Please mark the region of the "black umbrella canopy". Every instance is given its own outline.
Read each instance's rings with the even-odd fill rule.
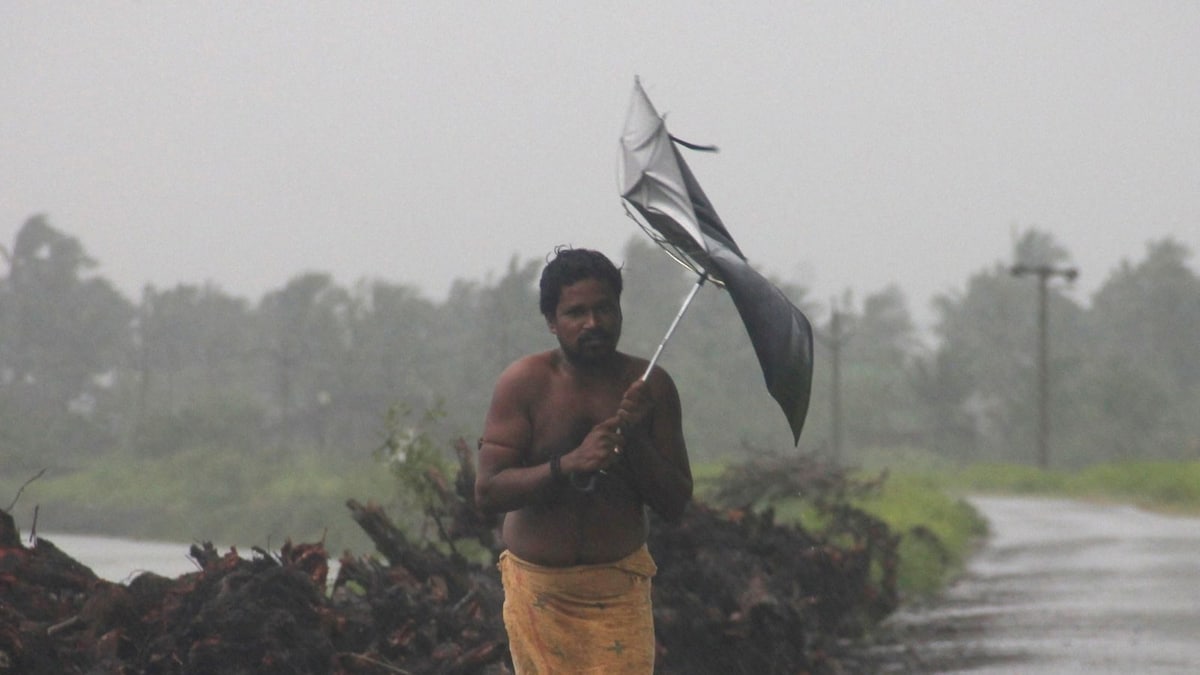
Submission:
[[[813,360],[813,332],[807,317],[773,284],[749,265],[679,152],[678,141],[668,133],[665,121],[657,112],[637,80],[621,140],[619,183],[626,211],[667,253],[699,274],[698,285],[710,279],[725,287],[733,300],[755,350],[769,392],[783,410],[793,434],[794,443],[798,444],[810,401]],[[695,288],[680,311],[681,316],[694,295]],[[673,322],[664,343],[675,327]]]
[[[737,309],[753,345],[769,392],[784,412],[792,432],[794,444],[798,444],[810,401],[813,366],[813,332],[809,320],[781,291],[740,257],[721,249],[710,249],[710,260],[725,280],[725,286]]]

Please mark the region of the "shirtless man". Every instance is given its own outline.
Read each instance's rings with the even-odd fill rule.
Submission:
[[[516,672],[561,672],[650,673],[654,644],[649,581],[656,569],[645,547],[647,532],[646,505],[666,519],[678,519],[692,494],[692,479],[682,431],[679,397],[670,376],[658,367],[642,382],[647,361],[616,351],[622,325],[620,272],[605,256],[595,251],[560,248],[541,274],[539,307],[560,347],[518,359],[500,375],[484,425],[475,490],[477,503],[484,511],[505,513],[502,534],[507,549],[500,562],[505,589],[505,620]]]

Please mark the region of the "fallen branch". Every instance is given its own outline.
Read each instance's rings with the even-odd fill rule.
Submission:
[[[43,467],[38,473],[23,483],[18,490],[14,498],[5,511],[11,512],[26,487],[30,484],[43,476],[47,469]]]
[[[29,541],[31,545],[37,545],[37,522],[40,509],[40,505],[35,505],[34,510],[33,519],[31,525],[29,537]]]
[[[84,622],[78,614],[49,627],[46,632],[48,636],[53,636],[58,633],[78,626]]]

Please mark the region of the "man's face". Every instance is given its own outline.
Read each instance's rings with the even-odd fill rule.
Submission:
[[[590,364],[601,362],[615,353],[621,331],[622,319],[618,296],[608,284],[597,279],[584,279],[562,288],[554,317],[546,319],[549,329],[558,339],[561,348],[568,359],[575,363]]]

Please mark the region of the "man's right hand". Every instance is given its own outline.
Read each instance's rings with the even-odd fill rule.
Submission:
[[[562,471],[569,473],[591,473],[606,468],[618,459],[619,452],[624,440],[619,432],[620,420],[616,415],[596,425],[589,433],[579,447],[563,456],[561,462]]]

